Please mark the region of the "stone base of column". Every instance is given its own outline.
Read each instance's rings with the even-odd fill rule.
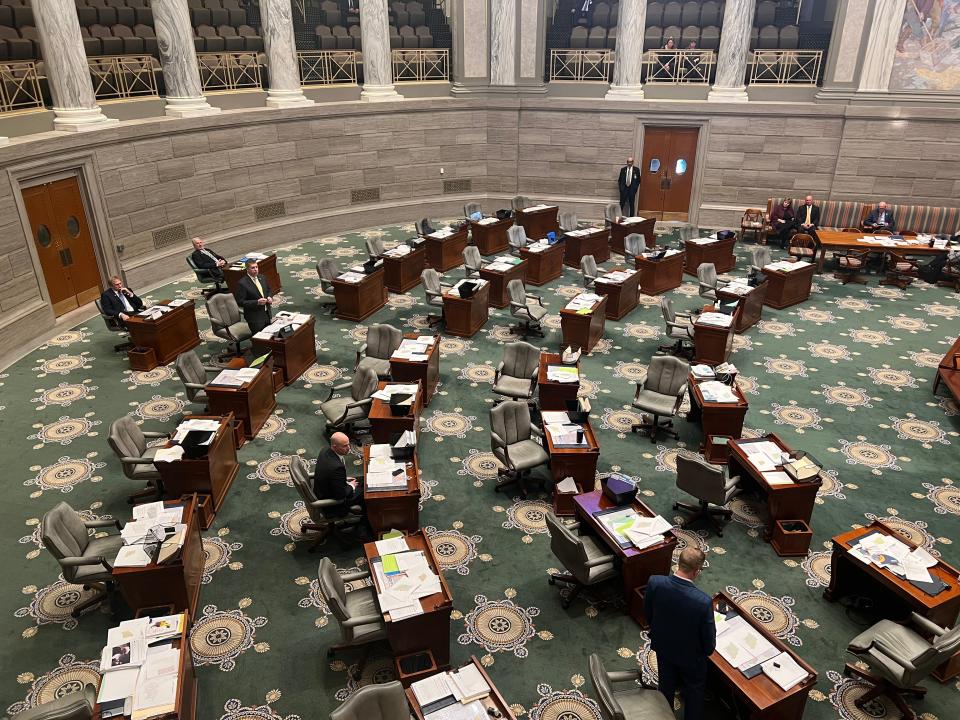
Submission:
[[[0,146],[9,144],[9,138],[5,136],[0,136]]]
[[[732,87],[719,87],[713,86],[708,94],[707,100],[711,102],[748,102],[749,98],[746,90],[746,86]]]
[[[302,90],[277,90],[269,89],[266,101],[266,106],[272,108],[283,108],[309,106],[315,104],[314,100],[306,98]]]
[[[99,107],[91,108],[54,108],[54,130],[72,132],[77,132],[100,129],[118,124],[119,120],[106,117]]]
[[[636,85],[611,85],[604,97],[605,100],[644,100],[644,94],[641,83]]]
[[[403,98],[396,90],[394,84],[382,85],[375,85],[367,83],[362,85],[360,97],[361,101],[374,102],[402,100]]]
[[[183,118],[195,117],[211,115],[220,113],[221,109],[217,107],[211,106],[203,96],[197,97],[171,97],[166,97],[165,115],[170,117]]]

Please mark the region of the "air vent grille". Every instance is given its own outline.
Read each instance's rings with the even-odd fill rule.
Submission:
[[[472,188],[472,181],[469,179],[459,179],[455,180],[445,180],[443,183],[443,194],[458,194],[471,192]]]
[[[255,215],[255,219],[259,221],[279,217],[285,216],[286,213],[284,201],[278,201],[254,206]]]
[[[360,203],[373,202],[380,200],[380,188],[362,188],[351,190],[351,204],[356,204]]]
[[[187,232],[184,224],[180,224],[151,232],[155,248],[160,248],[187,241]]]

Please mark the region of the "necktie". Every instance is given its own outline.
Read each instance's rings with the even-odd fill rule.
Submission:
[[[882,223],[886,222],[885,221],[885,212],[881,211],[879,218],[879,222]]]
[[[628,166],[626,176],[626,181],[628,186],[631,184],[632,180],[632,167]]]
[[[123,306],[126,311],[131,311],[133,310],[132,306],[127,299],[123,293],[118,291],[115,291],[118,298],[121,302]]]
[[[811,219],[812,205],[808,205],[807,207],[806,205],[806,215],[805,224],[812,224]]]
[[[265,297],[262,287],[258,279],[259,278],[254,277],[252,278],[251,278],[259,293],[260,293],[261,297]]]
[[[212,259],[215,260],[217,259],[210,251],[205,248],[201,252],[206,255]]]

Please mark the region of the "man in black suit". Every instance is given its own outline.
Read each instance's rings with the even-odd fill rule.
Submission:
[[[133,291],[123,285],[122,279],[117,275],[110,278],[110,287],[102,293],[100,300],[101,310],[104,315],[115,318],[125,323],[129,318],[131,314],[138,312],[144,308],[144,303]]]
[[[336,514],[346,514],[351,505],[363,505],[363,492],[356,479],[347,477],[344,458],[350,451],[349,437],[344,433],[336,432],[331,435],[329,448],[321,452],[317,458],[314,475],[314,493],[318,499],[334,499],[343,502],[343,507]]]
[[[215,279],[219,281],[223,281],[223,269],[227,264],[227,260],[212,250],[205,248],[203,239],[196,237],[192,241],[194,249],[190,257],[192,262],[195,267],[208,270]]]
[[[627,164],[621,168],[619,175],[618,182],[621,210],[625,212],[630,217],[635,216],[635,206],[636,198],[640,183],[640,172],[634,165],[634,159],[632,156],[627,158]]]
[[[270,323],[271,314],[270,307],[274,302],[268,282],[264,277],[259,275],[259,268],[257,260],[247,260],[246,265],[246,273],[240,280],[235,291],[235,297],[238,304],[243,311],[245,319],[252,333],[256,334]]]
[[[812,203],[813,199],[811,195],[807,195],[804,200],[804,204],[800,206],[796,214],[796,218],[800,228],[799,232],[811,235],[819,247],[819,238],[817,234],[817,230],[820,222],[820,207]]]
[[[888,208],[886,202],[881,201],[876,208],[868,216],[864,222],[864,228],[874,230],[888,230],[892,232],[896,232],[896,226],[894,217]]]
[[[644,607],[649,624],[652,648],[657,654],[658,686],[672,708],[678,683],[682,686],[685,720],[702,720],[707,674],[708,658],[716,646],[716,632],[711,598],[694,585],[704,563],[704,553],[696,547],[687,547],[680,554],[677,572],[672,576],[650,576],[646,591]]]

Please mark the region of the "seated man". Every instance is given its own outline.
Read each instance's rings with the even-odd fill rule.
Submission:
[[[103,314],[112,318],[116,318],[125,323],[129,319],[130,315],[140,311],[144,308],[144,303],[133,291],[123,285],[122,279],[117,275],[110,278],[110,287],[101,294],[100,301],[101,310]]]
[[[318,499],[333,499],[342,501],[343,505],[341,509],[333,514],[342,515],[347,513],[351,505],[363,505],[363,490],[356,479],[347,477],[344,457],[350,452],[350,443],[347,435],[338,431],[330,437],[330,447],[320,453],[317,459],[314,475],[314,493]]]
[[[894,218],[892,213],[888,210],[886,202],[882,201],[878,203],[877,208],[870,213],[864,222],[865,229],[874,230],[888,230],[892,232],[896,232],[896,227]]]
[[[195,237],[192,241],[194,249],[190,257],[195,267],[208,270],[215,279],[219,281],[223,281],[223,267],[227,266],[227,261],[221,256],[215,252],[205,248],[203,238]]]
[[[819,238],[817,234],[817,230],[819,226],[821,212],[819,207],[813,203],[813,199],[811,195],[806,195],[804,202],[800,207],[796,214],[796,219],[799,225],[799,232],[811,235],[819,247]]]

